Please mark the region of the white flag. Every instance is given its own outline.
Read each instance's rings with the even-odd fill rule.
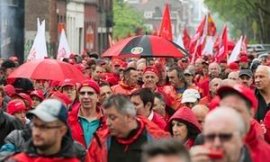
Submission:
[[[185,49],[183,42],[182,36],[180,33],[179,35],[175,41],[173,42],[175,43],[184,49]]]
[[[34,42],[29,53],[28,58],[27,56],[27,61],[42,59],[45,59],[43,58],[48,57],[47,53],[47,49],[45,35],[45,21],[44,19],[40,25],[39,18],[37,25],[38,23],[36,38],[35,36]]]
[[[234,48],[228,60],[227,59],[227,64],[229,64],[238,60],[239,55],[241,50],[242,40],[242,36],[241,36]]]
[[[58,50],[57,56],[57,60],[62,60],[64,58],[69,58],[70,54],[71,54],[69,45],[68,44],[67,38],[65,33],[64,29],[62,29],[60,37],[59,45]]]
[[[207,36],[205,46],[202,53],[204,55],[213,55],[214,43],[214,37],[210,36]]]

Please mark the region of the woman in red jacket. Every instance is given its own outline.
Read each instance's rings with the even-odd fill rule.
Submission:
[[[191,148],[193,146],[194,142],[194,141],[197,136],[201,131],[201,129],[196,117],[191,110],[187,107],[181,107],[180,109],[175,112],[175,113],[170,119],[168,123],[167,128],[174,138],[176,138],[180,140],[184,143],[187,148]]]

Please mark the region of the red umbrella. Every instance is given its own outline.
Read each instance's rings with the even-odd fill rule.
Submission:
[[[176,44],[161,37],[150,35],[140,35],[142,36],[138,36],[130,37],[121,41],[117,43],[102,54],[102,57],[176,57],[180,58],[185,56],[188,53],[186,51]]]
[[[45,59],[43,60],[37,60],[24,63],[11,73],[8,77],[8,79],[21,78],[38,79],[43,80],[47,80],[62,81],[65,79],[73,79],[79,82],[83,80],[84,78],[83,74],[74,66],[70,64],[63,62],[51,59]]]

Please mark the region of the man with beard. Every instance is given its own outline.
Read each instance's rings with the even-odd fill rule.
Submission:
[[[98,131],[103,130],[105,124],[102,124],[105,122],[101,113],[101,109],[97,106],[98,102],[98,96],[100,93],[100,88],[98,84],[94,81],[92,80],[85,80],[78,89],[79,99],[80,104],[79,104],[70,111],[68,121],[68,123],[72,131],[71,131],[73,139],[84,145],[84,146],[87,150],[91,144],[91,141],[96,137],[95,134]]]
[[[85,159],[86,152],[85,152],[84,148],[73,141],[70,135],[69,130],[67,123],[67,115],[68,117],[67,109],[61,102],[55,99],[47,99],[37,106],[37,108],[31,111],[27,114],[32,117],[31,129],[32,131],[32,137],[28,143],[27,143],[24,151],[12,157],[7,160],[9,162],[24,162],[47,161],[52,161],[50,162],[58,161],[73,162],[86,161],[89,159]]]

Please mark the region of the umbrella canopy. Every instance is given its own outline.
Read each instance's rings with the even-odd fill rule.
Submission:
[[[43,80],[47,80],[62,81],[66,79],[73,79],[79,82],[83,80],[85,78],[84,77],[81,71],[80,71],[74,66],[70,64],[63,62],[51,59],[44,59],[42,60],[36,60],[27,62],[21,65],[8,76],[8,79],[21,78],[38,79]]]
[[[117,43],[102,54],[102,57],[175,57],[179,58],[183,57],[188,54],[185,50],[176,44],[161,37],[150,35],[140,35],[142,36],[138,36],[130,37],[121,41]]]

